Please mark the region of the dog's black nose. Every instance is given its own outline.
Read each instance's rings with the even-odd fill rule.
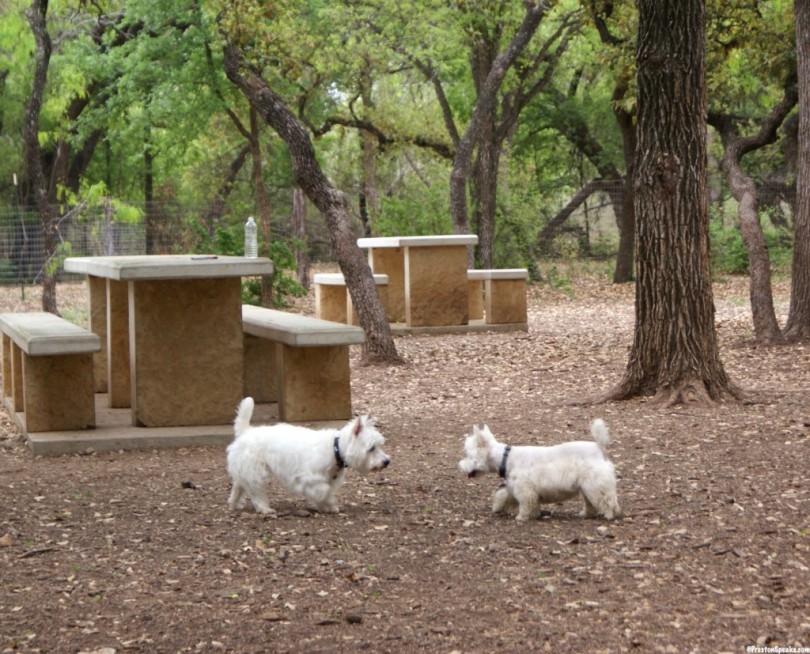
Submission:
[[[387,459],[387,458],[383,461],[383,465],[382,463],[383,468],[388,467],[388,466],[390,463],[390,459]]]

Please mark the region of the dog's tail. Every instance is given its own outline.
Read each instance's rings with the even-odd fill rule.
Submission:
[[[234,428],[235,438],[238,438],[247,431],[250,426],[251,419],[254,408],[254,401],[252,397],[246,397],[241,402],[238,408],[236,417],[234,423]]]
[[[595,419],[591,425],[591,435],[604,453],[606,451],[610,441],[609,431],[605,423],[602,419]]]

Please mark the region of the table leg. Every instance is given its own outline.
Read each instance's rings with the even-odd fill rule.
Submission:
[[[107,308],[107,338],[106,342],[107,358],[108,403],[111,408],[131,408],[131,389],[129,325],[128,282],[112,280],[107,280],[106,304]]]
[[[384,274],[388,276],[387,297],[387,318],[389,322],[400,323],[405,321],[405,275],[404,252],[403,248],[370,248],[369,253],[369,264],[374,274]]]
[[[430,247],[406,247],[405,257],[406,293],[406,323],[408,327],[466,325],[469,321],[469,295],[467,273],[467,246],[432,246]]]
[[[212,279],[144,281],[129,282],[130,347],[133,424],[149,426],[211,425],[232,423],[243,390],[243,339],[241,313],[241,284],[239,278],[216,278]]]
[[[95,393],[108,393],[107,334],[107,288],[106,279],[99,277],[89,276],[87,280],[88,284],[89,298],[88,314],[89,318],[89,329],[99,337],[101,350],[93,354],[93,360],[95,387]]]

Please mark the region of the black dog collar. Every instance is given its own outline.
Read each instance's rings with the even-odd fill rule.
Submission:
[[[342,469],[346,467],[346,464],[340,453],[339,446],[339,436],[335,436],[334,441],[334,445],[333,449],[335,454],[335,458],[338,466],[338,469]]]
[[[504,450],[503,456],[498,470],[498,473],[501,478],[506,478],[506,469],[508,456],[511,449],[511,445],[507,445]]]

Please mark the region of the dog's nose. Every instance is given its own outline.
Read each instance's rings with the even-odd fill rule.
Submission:
[[[388,466],[390,463],[390,459],[386,458],[385,460],[384,458],[383,465],[382,463],[383,468],[388,467]]]

